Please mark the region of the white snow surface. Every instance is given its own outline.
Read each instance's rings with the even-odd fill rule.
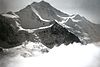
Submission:
[[[3,14],[1,15],[9,18],[19,18],[19,16],[15,14],[16,15],[7,14]]]
[[[53,24],[49,25],[50,26],[41,27],[34,29],[26,29],[22,28],[21,24],[19,24],[16,20],[16,24],[19,29],[19,30],[23,30],[28,32],[29,33],[33,33],[35,30],[44,29],[51,27]]]
[[[63,19],[64,20],[68,17],[63,17],[59,15],[56,15],[59,17]]]
[[[58,15],[57,16],[61,18],[64,18],[62,19],[64,20],[60,21],[55,20],[56,22],[65,28],[70,28],[71,30],[71,27],[67,25],[64,24],[68,22],[67,21],[70,19],[74,22],[80,22],[82,20],[78,20],[77,18],[77,20],[73,18],[78,14],[72,16],[66,17],[62,17]],[[82,27],[77,26],[80,28]]]
[[[75,43],[71,44],[67,46],[66,47],[63,43],[61,46],[57,47],[56,46],[52,49],[51,49],[49,53],[41,54],[39,55],[41,56],[37,56],[29,57],[25,58],[19,55],[14,56],[10,56],[8,55],[0,57],[0,67],[100,67],[100,55],[99,57],[100,53],[100,47],[93,45],[95,44],[82,45],[79,43]]]
[[[66,20],[59,21],[55,20],[58,24],[65,28],[70,28],[71,30],[71,27],[67,25],[63,24],[66,23]]]

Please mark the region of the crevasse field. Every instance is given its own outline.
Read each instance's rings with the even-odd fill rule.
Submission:
[[[42,54],[39,52],[34,53],[38,55],[37,56],[27,57],[23,57],[20,55],[19,54],[14,56],[14,55],[12,56],[11,54],[13,53],[3,56],[1,56],[0,61],[0,67],[100,67],[100,47],[98,46],[93,45],[95,44],[82,45],[79,43],[75,43],[71,44],[67,46],[66,47],[63,43],[62,45],[58,47],[55,47],[52,49],[48,51],[50,52]]]

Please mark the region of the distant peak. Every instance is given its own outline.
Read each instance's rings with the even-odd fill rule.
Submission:
[[[41,2],[34,2],[30,5],[34,6],[45,7],[45,8],[52,7],[49,3],[43,0],[39,1]]]
[[[76,17],[82,17],[78,14],[76,14]]]
[[[42,4],[49,4],[49,3],[43,0],[38,3]]]
[[[49,6],[51,5],[47,2],[43,0],[39,1],[41,2],[33,2],[32,5],[38,5],[36,4],[42,5]]]
[[[77,20],[78,19],[82,19],[82,17],[78,14],[77,13],[73,19]]]
[[[38,2],[36,2],[31,3],[34,4]]]
[[[9,14],[14,15],[15,13],[11,11],[7,12],[7,14]]]
[[[49,3],[43,0],[42,0],[38,2],[34,2],[31,4],[40,3],[44,3],[49,4]]]
[[[68,22],[72,22],[72,19],[70,18],[69,17]]]
[[[46,3],[46,1],[42,0],[40,2]]]

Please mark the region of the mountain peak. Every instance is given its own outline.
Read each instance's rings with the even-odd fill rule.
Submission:
[[[69,18],[67,22],[73,22],[71,18]]]
[[[39,2],[48,3],[46,1],[42,0]]]
[[[43,0],[39,2],[34,2],[30,5],[35,5],[36,7],[36,5],[48,8],[49,7],[51,7],[51,5],[47,2]]]
[[[83,17],[78,14],[77,13],[73,19],[78,20],[83,19],[81,18]]]
[[[36,4],[38,2],[34,2],[31,4]]]

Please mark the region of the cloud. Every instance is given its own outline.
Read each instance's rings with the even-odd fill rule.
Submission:
[[[14,57],[8,55],[12,54],[11,53],[5,56],[1,59],[0,60],[0,67],[100,67],[100,63],[99,65],[100,59],[100,47],[95,46],[94,44],[82,45],[79,43],[73,43],[75,44],[71,44],[67,46],[66,47],[63,43],[62,45],[58,47],[54,47],[54,48],[50,50],[50,52],[39,56],[23,58],[23,57],[19,55]]]

